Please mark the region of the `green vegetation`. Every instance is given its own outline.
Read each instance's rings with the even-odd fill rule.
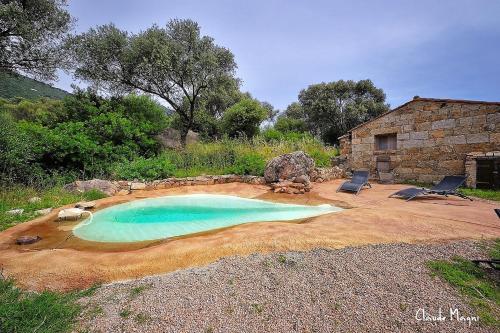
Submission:
[[[62,99],[69,94],[68,92],[51,86],[47,84],[18,74],[5,72],[0,72],[0,98],[9,99],[13,98],[36,99],[43,97],[57,99]]]
[[[4,230],[16,224],[30,220],[36,217],[35,211],[51,207],[58,207],[80,201],[85,201],[96,200],[105,197],[106,195],[96,190],[92,190],[84,193],[71,193],[64,190],[59,186],[42,189],[36,189],[32,187],[28,187],[17,185],[9,188],[5,188],[0,191],[0,231]],[[14,215],[6,214],[7,211],[19,208],[25,210],[21,215]],[[38,202],[31,203],[27,201],[33,197],[38,197],[42,200]]]
[[[459,290],[460,293],[465,296],[471,305],[476,311],[480,318],[480,322],[484,324],[500,328],[500,282],[492,275],[494,274],[483,268],[476,265],[470,261],[457,257],[450,261],[433,261],[428,263],[429,267],[435,275],[437,275]],[[495,258],[499,258],[500,252],[500,240],[496,240],[490,248],[490,255]]]
[[[470,196],[489,200],[500,201],[500,191],[496,190],[482,189],[471,189],[465,188],[460,190],[460,192],[468,196]]]
[[[66,97],[63,101],[41,100],[35,102],[22,100],[13,102],[0,99],[0,130],[3,134],[0,138],[0,180],[5,183],[21,183],[40,186],[54,177],[69,181],[79,178],[105,177],[111,173],[111,166],[118,161],[135,159],[140,156],[149,157],[154,156],[159,150],[160,146],[155,136],[167,126],[169,121],[162,107],[146,96],[129,95],[122,98],[101,98],[91,92],[77,91],[75,95]]]
[[[225,133],[231,137],[245,137],[250,138],[255,136],[259,131],[259,125],[266,119],[268,112],[259,102],[251,99],[244,99],[226,110],[222,118],[222,126]]]
[[[92,83],[95,83],[112,91],[120,90],[137,91],[154,95],[166,102],[179,117],[181,137],[181,142],[185,143],[186,134],[192,129],[204,95],[221,92],[235,86],[235,73],[236,65],[233,55],[229,49],[217,45],[211,37],[202,35],[200,26],[192,20],[172,19],[164,26],[153,25],[149,28],[138,33],[124,31],[112,24],[99,26],[71,38],[67,42],[68,55],[76,66],[75,73],[77,77]]]
[[[385,103],[386,97],[382,89],[376,87],[371,80],[354,81],[350,80],[341,80],[333,82],[314,84],[301,91],[298,96],[298,103],[292,103],[281,116],[287,119],[277,121],[278,128],[289,128],[295,131],[299,131],[304,127],[312,134],[317,136],[327,143],[337,143],[339,137],[352,128],[389,110],[389,105]],[[300,120],[292,123],[291,119]]]
[[[68,62],[64,51],[61,47],[63,41],[72,27],[74,21],[67,10],[67,1],[55,0],[12,1],[0,1],[0,70],[28,73],[33,76],[48,80],[57,78],[56,70],[60,68],[67,68]]]
[[[242,175],[248,174],[255,175],[262,175],[267,161],[276,156],[298,150],[303,150],[312,156],[318,166],[329,166],[331,157],[337,155],[338,151],[334,148],[325,147],[318,141],[310,137],[305,137],[295,140],[268,140],[263,136],[258,136],[251,139],[225,139],[202,143],[196,143],[186,146],[184,150],[168,150],[153,158],[147,159],[141,159],[131,162],[124,162],[115,166],[113,177],[123,179],[158,179],[170,176],[183,177],[206,175],[228,174],[232,173]]]
[[[137,297],[139,295],[146,290],[147,290],[153,287],[152,286],[151,284],[145,284],[147,285],[142,285],[132,288],[130,292],[130,297],[133,298]]]
[[[121,310],[119,314],[122,318],[128,318],[132,313],[132,312],[129,308],[125,308]]]
[[[17,288],[12,280],[0,279],[0,332],[30,333],[34,332],[41,333],[49,333],[68,332],[71,330],[76,319],[82,310],[82,307],[75,302],[80,298],[88,296],[95,291],[95,287],[80,292],[64,293],[59,293],[47,291],[40,293],[35,293],[23,291]]]

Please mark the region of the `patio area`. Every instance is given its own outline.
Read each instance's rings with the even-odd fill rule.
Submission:
[[[270,192],[266,186],[235,183],[216,185],[183,187],[165,190],[135,192],[131,195],[110,197],[98,201],[97,209],[139,198],[188,193],[218,193],[283,202],[310,204],[328,203],[347,208],[343,211],[296,222],[265,222],[240,225],[220,230],[162,241],[127,244],[107,244],[82,241],[70,236],[73,222],[54,222],[58,209],[46,216],[33,221],[21,224],[0,233],[0,263],[4,270],[4,275],[15,278],[20,286],[36,290],[48,288],[56,290],[66,290],[89,287],[93,284],[135,278],[172,271],[189,267],[202,266],[227,256],[283,251],[308,250],[315,248],[338,248],[374,244],[403,243],[444,243],[455,240],[500,238],[500,221],[492,209],[497,208],[494,203],[482,200],[469,201],[454,197],[435,197],[421,198],[408,202],[394,198],[387,198],[390,194],[409,185],[388,185],[374,184],[372,189],[365,189],[357,196],[347,193],[335,193],[341,179],[328,182],[315,184],[311,192],[303,195],[278,194]],[[13,244],[17,236],[35,233],[44,237],[41,242],[23,247]]]

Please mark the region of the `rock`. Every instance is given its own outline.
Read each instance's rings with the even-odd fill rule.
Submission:
[[[80,208],[85,210],[94,208],[96,204],[95,201],[92,201],[88,202],[80,202],[76,204],[75,203],[75,208]]]
[[[8,211],[7,210],[6,214],[13,215],[21,215],[24,211],[24,209],[13,209]]]
[[[113,195],[117,193],[120,189],[118,183],[106,180],[96,179],[85,181],[77,181],[64,185],[64,189],[75,192],[84,192],[95,189],[101,191],[107,195]]]
[[[157,138],[163,148],[172,149],[182,148],[180,133],[178,130],[171,128],[167,128],[161,133],[157,137]],[[186,144],[190,144],[199,141],[199,134],[190,130],[189,130],[187,134],[186,140]]]
[[[294,180],[295,183],[300,183],[306,185],[310,184],[310,177],[307,175],[301,175],[297,177]]]
[[[30,203],[32,203],[32,204],[41,202],[41,198],[36,196],[31,198],[27,201]]]
[[[287,187],[291,185],[293,183],[290,181],[279,181],[281,182],[271,183],[270,186],[272,189],[279,188]]]
[[[85,212],[83,209],[79,208],[67,208],[69,209],[64,209],[59,212],[58,215],[58,219],[61,220],[77,220],[81,218],[83,213]]]
[[[132,182],[130,186],[130,190],[142,190],[146,189],[146,184],[141,182]]]
[[[44,209],[36,210],[34,213],[39,216],[47,215],[48,214],[52,212],[53,208],[51,207],[49,208]]]
[[[314,182],[319,182],[328,181],[334,179],[344,178],[346,174],[345,175],[345,170],[338,167],[339,166],[333,166],[335,167],[327,168],[315,168],[311,174],[310,180]]]
[[[297,151],[292,153],[277,156],[267,163],[264,174],[264,177],[267,183],[278,182],[280,179],[285,180],[289,180],[304,175],[310,176],[311,173],[314,169],[315,164],[312,158],[302,151]]]
[[[292,188],[300,190],[301,189],[303,189],[307,186],[302,183],[298,183],[294,182],[293,183],[289,185]]]
[[[16,239],[16,244],[21,245],[26,245],[35,243],[41,240],[42,238],[39,236],[22,236]]]

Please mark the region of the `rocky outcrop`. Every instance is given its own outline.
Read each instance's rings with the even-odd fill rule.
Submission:
[[[95,189],[100,191],[110,196],[116,194],[120,189],[118,182],[111,181],[98,179],[93,179],[86,181],[76,181],[71,183],[64,186],[64,190],[65,189],[69,191],[80,192],[84,192]]]
[[[309,177],[314,169],[315,165],[314,160],[308,155],[302,151],[298,151],[291,153],[278,156],[267,163],[264,174],[265,181],[268,183],[272,183],[287,180],[291,180],[304,175]]]

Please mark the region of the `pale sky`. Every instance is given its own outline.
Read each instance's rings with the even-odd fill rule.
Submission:
[[[237,76],[243,80],[242,89],[262,101],[267,101],[281,110],[296,100],[299,91],[314,83],[335,81],[341,79],[359,80],[368,78],[385,91],[392,108],[410,100],[412,96],[500,101],[500,0],[411,1],[407,0],[367,1],[341,1],[255,0],[251,1],[219,0],[169,0],[165,1],[155,0],[129,1],[123,0],[70,0],[69,10],[76,19],[76,31],[85,31],[90,27],[112,22],[120,28],[136,33],[154,24],[163,25],[171,18],[190,18],[200,23],[202,34],[212,36],[217,44],[229,48],[234,54],[238,67]],[[72,78],[63,74],[55,85],[69,91]]]

